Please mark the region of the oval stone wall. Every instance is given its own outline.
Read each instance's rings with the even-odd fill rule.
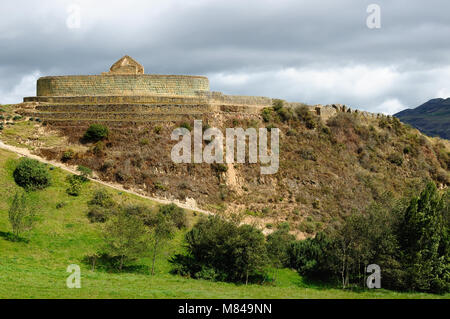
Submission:
[[[161,75],[92,75],[90,76],[51,76],[38,79],[37,84],[37,96],[112,96],[116,95],[123,96],[169,95],[195,96],[198,91],[209,91],[209,82],[208,78],[199,76]]]

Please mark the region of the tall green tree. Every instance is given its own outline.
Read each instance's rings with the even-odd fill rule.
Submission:
[[[35,214],[34,210],[27,201],[26,194],[22,192],[21,196],[18,191],[14,196],[12,203],[8,212],[8,216],[12,229],[14,235],[17,240],[23,232],[32,229],[33,224],[35,220]]]
[[[155,269],[155,265],[156,257],[160,250],[168,240],[172,239],[177,229],[175,224],[168,214],[166,214],[162,211],[159,211],[152,229],[152,265],[151,274],[154,275]]]
[[[245,277],[245,283],[247,286],[250,277],[248,276],[263,272],[268,260],[267,256],[267,252],[265,244],[265,239],[263,233],[257,229],[249,225],[243,225],[239,227],[239,235],[237,249],[235,256],[236,260],[235,261],[238,269],[242,269]]]
[[[148,232],[142,221],[135,216],[127,214],[125,211],[121,210],[115,215],[111,219],[106,225],[104,230],[105,250],[111,257],[118,257],[119,261],[118,269],[121,271],[125,263],[143,255],[148,251]]]
[[[400,225],[399,233],[402,252],[402,259],[407,275],[407,288],[414,290],[437,292],[448,291],[450,282],[449,247],[448,228],[446,224],[448,210],[445,197],[440,195],[434,183],[429,183],[419,196],[412,199],[409,204],[405,212],[403,221]]]
[[[267,252],[271,262],[272,266],[275,267],[275,273],[274,280],[276,280],[279,268],[286,267],[290,266],[290,260],[289,251],[291,243],[295,241],[295,237],[289,233],[290,228],[288,223],[282,223],[275,232],[271,233],[267,238]]]

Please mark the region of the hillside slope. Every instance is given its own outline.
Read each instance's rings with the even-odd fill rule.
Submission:
[[[66,179],[67,173],[58,168],[51,170],[53,183],[49,188],[29,194],[29,199],[37,208],[38,221],[34,229],[22,236],[28,241],[13,242],[7,239],[11,229],[8,220],[8,208],[11,203],[13,194],[20,189],[15,183],[12,174],[17,162],[17,155],[0,149],[0,192],[7,195],[0,203],[0,298],[189,298],[361,298],[448,298],[448,295],[435,295],[419,293],[397,293],[382,289],[378,290],[355,292],[306,284],[296,272],[286,269],[280,270],[276,284],[268,285],[240,285],[191,279],[169,274],[170,266],[167,258],[182,249],[181,242],[185,232],[181,231],[177,233],[175,238],[166,245],[163,252],[157,256],[156,276],[149,276],[151,261],[150,256],[141,258],[135,264],[139,266],[136,271],[117,273],[91,269],[91,265],[83,263],[83,257],[96,251],[101,243],[101,224],[91,224],[86,216],[87,202],[94,190],[104,186],[91,182],[87,183],[79,197],[68,196],[65,191],[67,184]],[[78,264],[81,268],[81,289],[67,289],[66,280],[69,275],[65,270],[69,264]],[[155,208],[156,204],[148,200],[107,188],[117,201],[123,203],[139,203]],[[195,221],[197,216],[189,214],[191,226]]]
[[[409,124],[430,136],[438,136],[446,139],[450,139],[450,98],[445,99],[437,98],[438,99],[433,99],[413,109],[406,109],[394,115],[404,122]]]
[[[260,164],[174,164],[170,157],[171,150],[176,141],[170,140],[171,132],[178,126],[192,127],[194,117],[186,116],[183,121],[170,121],[122,123],[115,121],[98,122],[109,127],[110,133],[107,140],[96,143],[82,143],[81,139],[91,121],[78,122],[74,125],[57,126],[36,124],[24,119],[16,121],[14,125],[7,125],[0,134],[0,138],[11,144],[16,143],[27,146],[36,153],[49,159],[60,160],[67,154],[66,163],[72,165],[83,165],[92,168],[101,180],[122,184],[126,188],[155,197],[194,202],[203,209],[225,215],[238,212],[246,223],[255,223],[267,233],[283,222],[289,222],[293,233],[299,238],[310,237],[326,224],[334,222],[355,211],[363,211],[371,201],[378,200],[387,192],[395,199],[416,194],[429,178],[445,188],[449,183],[450,149],[448,141],[429,137],[389,116],[367,117],[359,113],[340,112],[326,120],[312,113],[302,113],[297,110],[284,107],[278,110],[270,108],[259,114],[248,115],[234,112],[221,112],[214,115],[201,117],[204,127],[217,127],[224,132],[225,128],[238,127],[246,128],[277,127],[281,130],[280,141],[280,166],[278,172],[272,175],[260,175]]]

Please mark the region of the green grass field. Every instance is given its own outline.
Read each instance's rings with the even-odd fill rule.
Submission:
[[[23,236],[29,241],[13,242],[8,240],[8,234],[11,230],[8,220],[8,209],[15,192],[20,189],[13,180],[12,173],[17,162],[17,156],[0,149],[0,192],[2,196],[0,203],[0,298],[182,298],[356,298],[450,298],[448,294],[444,296],[418,293],[400,293],[384,290],[351,291],[305,283],[295,271],[284,269],[279,272],[276,283],[265,285],[241,285],[195,280],[169,274],[170,266],[166,258],[182,249],[182,240],[184,235],[181,231],[167,246],[157,261],[157,273],[153,277],[149,273],[150,257],[139,259],[140,270],[132,273],[110,273],[98,270],[92,271],[90,266],[82,263],[83,257],[96,251],[101,244],[101,224],[91,224],[86,217],[87,203],[94,189],[104,187],[92,182],[85,184],[82,194],[74,198],[65,193],[67,186],[65,179],[67,173],[57,168],[51,171],[53,182],[52,186],[42,191],[33,192],[29,196],[31,202],[37,207],[38,219],[34,229]],[[81,268],[81,289],[70,289],[66,287],[66,278],[70,275],[65,270],[69,264],[78,264]],[[123,203],[143,203],[155,207],[155,203],[129,194],[110,189],[116,200]],[[195,222],[196,217],[193,212],[188,212],[191,224]],[[58,209],[57,204],[63,202],[65,206]]]

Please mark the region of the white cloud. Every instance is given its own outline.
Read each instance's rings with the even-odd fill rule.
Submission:
[[[388,114],[394,114],[408,107],[404,106],[398,99],[388,99],[378,106],[373,108],[373,112]]]
[[[28,74],[22,77],[19,83],[14,86],[11,90],[7,92],[1,91],[0,94],[0,104],[10,104],[19,103],[23,101],[23,97],[32,96],[36,96],[36,81],[41,75],[40,71],[36,70],[30,74]]]
[[[450,96],[450,67],[417,71],[413,70],[402,70],[398,67],[390,66],[370,67],[363,65],[337,67],[324,69],[306,68],[291,68],[261,72],[244,71],[231,73],[218,73],[209,75],[212,90],[223,91],[229,94],[237,94],[260,95],[281,98],[291,101],[302,102],[313,104],[327,104],[338,103],[345,104],[353,108],[389,114],[393,114],[407,108],[413,108],[433,98]]]

